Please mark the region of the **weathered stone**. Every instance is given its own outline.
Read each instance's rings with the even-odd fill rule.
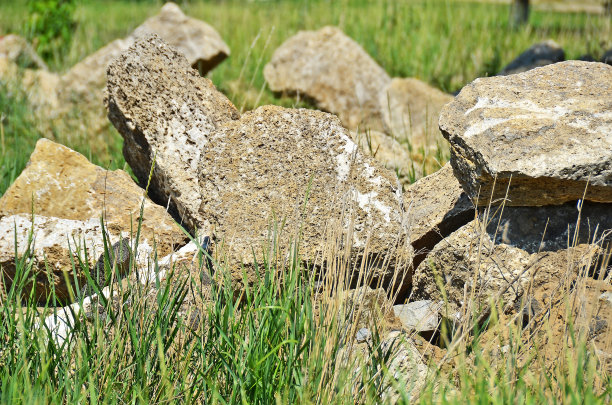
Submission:
[[[411,177],[422,177],[422,173],[421,166],[413,161],[407,148],[401,144],[394,138],[378,131],[370,130],[363,132],[361,131],[351,132],[351,136],[353,140],[360,148],[363,153],[373,157],[387,168],[395,172],[400,180],[404,184],[408,184]]]
[[[319,108],[338,115],[346,126],[352,129],[365,126],[372,129],[381,129],[378,94],[391,80],[384,70],[354,41],[336,27],[325,27],[317,31],[302,31],[290,38],[275,51],[271,60],[264,68],[264,75],[272,91],[299,95],[313,100]]]
[[[440,320],[439,311],[442,305],[429,300],[422,300],[420,301],[416,301],[405,304],[393,306],[394,313],[400,320],[404,327],[419,332],[429,332],[434,331],[438,328]]]
[[[558,206],[524,207],[494,207],[488,212],[481,209],[479,216],[482,221],[488,222],[487,231],[492,239],[497,243],[502,243],[517,247],[530,253],[536,253],[540,251],[554,251],[564,249],[574,245],[595,242],[600,243],[611,240],[612,224],[612,204],[593,203],[586,201],[581,203],[573,202]]]
[[[385,131],[403,142],[409,143],[414,151],[422,148],[434,154],[441,145],[443,150],[448,150],[448,145],[440,133],[438,126],[439,115],[443,106],[453,100],[453,96],[447,94],[415,78],[395,78],[380,93],[380,105]]]
[[[505,67],[502,70],[498,75],[509,75],[524,72],[539,67],[564,61],[565,59],[565,54],[562,48],[555,42],[550,40],[534,45],[522,53]]]
[[[447,164],[437,172],[419,180],[407,188],[403,196],[405,213],[410,229],[410,239],[416,253],[414,267],[418,266],[425,256],[437,243],[450,234],[473,219],[475,214],[474,206],[453,174],[451,164]]]
[[[63,302],[71,301],[69,284],[73,286],[72,294],[77,295],[75,279],[80,287],[86,284],[86,278],[79,263],[79,258],[88,269],[92,271],[99,257],[104,251],[102,228],[99,219],[93,218],[86,221],[39,216],[32,217],[28,214],[19,214],[0,218],[0,264],[6,284],[6,288],[10,289],[16,277],[16,251],[19,259],[24,259],[26,263],[31,264],[34,281],[26,283],[23,293],[28,295],[33,287],[35,300],[43,304],[54,289],[57,298]],[[110,233],[111,243],[118,238],[117,234]],[[28,244],[30,234],[32,238],[32,246]]]
[[[576,276],[586,266],[593,262],[593,257],[599,253],[597,246],[581,245],[569,249],[531,254],[519,248],[503,244],[495,244],[485,229],[487,225],[475,219],[440,242],[413,273],[413,299],[427,299],[437,301],[448,300],[449,312],[482,311],[492,298],[501,298],[507,304],[512,304],[522,297],[530,283],[532,291],[546,284],[550,290],[554,283],[560,284],[564,277]]]
[[[223,123],[239,118],[239,113],[227,98],[217,90],[209,80],[201,77],[192,69],[185,57],[162,41],[158,36],[152,34],[137,41],[109,66],[107,96],[108,117],[124,138],[124,156],[142,185],[147,185],[151,168],[154,163],[149,192],[154,201],[169,207],[179,215],[190,230],[207,225],[207,219],[199,213],[202,193],[198,185],[198,164],[214,133]]]
[[[144,207],[140,240],[152,247],[155,242],[159,256],[169,254],[174,247],[184,243],[185,235],[164,208],[154,204],[145,196],[145,192],[135,184],[129,175],[122,170],[108,171],[90,163],[84,156],[66,147],[43,138],[39,140],[26,168],[0,199],[0,218],[16,214],[28,214],[34,211],[35,215],[85,221],[94,218],[97,223],[104,214],[105,225],[111,233],[135,236],[137,232],[141,205],[144,198]]]
[[[396,276],[395,284],[405,288],[407,260],[411,254],[402,226],[401,187],[395,175],[362,153],[335,116],[318,111],[265,106],[243,115],[241,119],[222,126],[206,146],[201,157],[199,170],[201,203],[200,215],[214,223],[216,237],[221,240],[232,259],[246,266],[253,265],[254,255],[260,260],[262,249],[270,257],[284,257],[291,253],[287,249],[300,238],[300,258],[312,264],[323,264],[331,244],[337,243],[334,252],[352,251],[351,259],[359,262],[367,257],[367,266],[374,281],[383,279],[386,285]]]
[[[167,2],[161,9],[159,14],[148,19],[131,34],[130,39],[134,40],[151,33],[156,33],[167,43],[185,55],[190,65],[199,70],[201,76],[212,70],[230,54],[230,49],[215,29],[201,20],[187,17],[175,3]]]
[[[0,59],[5,58],[10,61],[23,68],[43,69],[47,71],[47,66],[27,41],[26,39],[14,34],[10,34],[5,36],[0,37]]]
[[[504,198],[508,187],[508,205],[515,206],[555,205],[582,199],[588,182],[585,199],[597,202],[612,202],[612,104],[612,67],[599,63],[567,61],[515,75],[477,79],[462,90],[455,100],[443,108],[440,119],[440,129],[451,144],[451,161],[455,174],[469,195],[478,200],[478,205],[486,205],[492,197],[493,201]]]

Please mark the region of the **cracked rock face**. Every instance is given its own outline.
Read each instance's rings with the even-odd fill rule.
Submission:
[[[325,27],[317,31],[302,31],[290,38],[278,48],[264,70],[264,75],[272,91],[296,94],[314,100],[319,108],[338,115],[345,126],[354,129],[362,124],[373,129],[382,129],[378,96],[380,92],[390,81],[389,76],[364,50],[361,46],[335,27]]]
[[[597,202],[612,202],[612,66],[591,62],[567,61],[510,76],[477,79],[462,90],[455,100],[443,108],[438,125],[451,144],[451,163],[456,175],[469,195],[474,199],[479,195],[478,205],[486,205],[491,197],[495,200],[504,197],[509,183],[507,205],[516,206],[556,205],[582,199],[588,182],[585,199]],[[493,184],[496,177],[495,190]]]
[[[214,132],[224,123],[239,118],[239,113],[227,98],[215,89],[214,85],[207,79],[200,77],[183,55],[169,46],[156,35],[152,34],[142,38],[112,62],[108,69],[107,99],[108,117],[124,138],[124,156],[142,185],[146,187],[152,165],[155,159],[149,192],[154,200],[164,206],[168,206],[183,219],[185,225],[190,229],[205,227],[207,220],[198,213],[202,196],[199,188],[197,171],[202,152],[209,142]]]
[[[329,241],[337,239],[339,252],[350,247],[356,260],[365,254],[374,270],[374,277],[388,282],[396,270],[406,271],[407,263],[400,257],[409,253],[402,223],[401,188],[395,175],[375,162],[372,158],[364,156],[335,115],[304,109],[289,109],[273,106],[265,106],[243,115],[240,120],[228,123],[215,133],[200,159],[199,177],[202,196],[200,215],[215,224],[215,234],[218,240],[222,240],[235,261],[245,265],[253,264],[253,248],[259,257],[264,242],[269,242],[274,231],[272,224],[277,223],[277,245],[283,250],[301,234],[300,253],[302,259],[312,264],[322,264]]]

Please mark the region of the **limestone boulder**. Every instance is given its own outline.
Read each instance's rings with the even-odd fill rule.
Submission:
[[[441,240],[462,226],[474,219],[475,213],[474,206],[456,178],[454,177],[452,167],[448,163],[435,173],[421,179],[408,187],[403,196],[405,215],[410,231],[410,238],[416,254],[415,259],[415,268],[422,261],[427,253]]]
[[[153,166],[149,192],[153,200],[164,206],[169,206],[172,212],[178,215],[190,230],[205,227],[208,221],[199,211],[203,194],[198,185],[198,165],[215,132],[226,122],[238,119],[239,113],[229,100],[217,90],[209,80],[200,77],[183,55],[168,45],[153,33],[137,41],[109,65],[106,103],[110,120],[124,138],[123,154],[142,186],[146,186]]]
[[[364,126],[373,129],[381,129],[381,118],[378,98],[381,91],[391,81],[386,72],[365,52],[363,48],[336,27],[325,27],[317,31],[302,31],[285,41],[274,53],[271,60],[264,68],[264,76],[271,90],[275,92],[294,94],[313,100],[318,108],[338,115],[345,126],[353,129]]]
[[[147,34],[156,33],[167,43],[185,55],[190,65],[204,75],[213,69],[230,55],[230,50],[217,31],[210,25],[200,20],[186,16],[176,3],[167,2],[161,9],[159,14],[148,19],[129,36],[132,41]]]
[[[612,94],[612,66],[599,63],[567,61],[510,76],[481,78],[464,87],[455,100],[443,107],[439,124],[443,134],[451,143],[451,161],[455,174],[468,194],[481,205],[503,198],[508,188],[508,205],[515,206],[557,205],[583,198],[586,189],[585,199],[596,202],[612,203]]]
[[[320,265],[331,258],[325,252],[351,252],[350,257],[357,269],[363,261],[373,282],[393,283],[401,289],[405,287],[409,260],[411,255],[403,224],[401,187],[395,175],[362,153],[335,116],[318,111],[265,106],[243,115],[239,121],[230,122],[220,128],[205,147],[200,160],[199,173],[201,196],[200,215],[214,223],[216,239],[222,241],[230,259],[245,266],[253,265],[254,257],[282,258],[291,253],[287,249],[299,239],[301,259],[311,264]]]
[[[47,66],[25,38],[19,36],[14,34],[11,34],[0,37],[0,59],[4,58],[23,68],[40,69],[47,70]]]
[[[539,67],[564,61],[565,59],[565,52],[555,41],[549,40],[534,45],[522,53],[515,59],[502,69],[499,75],[509,75],[524,72]]]
[[[88,221],[93,218],[94,224],[98,224],[103,215],[108,231],[116,235],[122,234],[134,238],[138,230],[141,205],[144,202],[140,241],[152,247],[155,243],[159,255],[166,255],[184,243],[185,235],[164,208],[155,204],[145,196],[145,191],[136,184],[127,173],[121,170],[109,171],[90,163],[84,156],[64,146],[45,139],[40,138],[26,168],[0,199],[0,218],[18,214],[29,214],[33,211],[35,215],[77,221]]]
[[[453,96],[447,94],[415,78],[394,78],[380,93],[379,98],[381,112],[385,131],[403,142],[411,145],[412,149],[417,150],[423,148],[431,153],[435,153],[438,147],[448,151],[448,145],[442,136],[438,127],[439,114],[443,106],[453,100]]]
[[[86,221],[42,216],[32,217],[29,213],[3,216],[0,220],[0,265],[5,286],[8,291],[16,280],[24,283],[24,299],[34,288],[34,299],[39,303],[43,304],[50,298],[52,289],[61,303],[69,302],[78,294],[77,287],[81,288],[88,282],[83,268],[88,269],[93,276],[96,264],[104,251],[103,229],[98,218],[91,218]],[[110,243],[115,243],[121,236],[109,230]],[[24,280],[24,272],[17,273],[17,267],[31,269]],[[59,303],[51,301],[51,306]],[[17,261],[24,265],[16,266]]]

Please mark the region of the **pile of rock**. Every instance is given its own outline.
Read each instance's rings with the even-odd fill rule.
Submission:
[[[271,60],[264,69],[264,75],[271,90],[312,100],[318,108],[338,115],[344,125],[352,131],[352,136],[365,152],[373,155],[388,167],[399,172],[401,179],[416,169],[417,178],[421,176],[419,158],[408,153],[408,143],[415,151],[425,147],[426,153],[434,153],[438,147],[446,149],[446,145],[437,128],[438,114],[443,105],[451,101],[452,97],[414,78],[402,79],[392,79],[365,51],[362,47],[336,27],[325,27],[317,31],[302,31],[290,38],[276,50]],[[416,158],[418,163],[412,164]]]

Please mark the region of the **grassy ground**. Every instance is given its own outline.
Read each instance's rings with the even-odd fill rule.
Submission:
[[[380,403],[379,394],[390,384],[400,392],[400,402],[443,403],[609,403],[612,393],[612,379],[601,370],[583,333],[569,325],[562,343],[558,344],[559,362],[540,364],[539,349],[494,313],[486,322],[512,338],[498,344],[511,346],[508,353],[493,360],[480,345],[480,324],[466,323],[470,341],[459,344],[443,358],[431,356],[431,371],[421,398],[409,398],[407,386],[388,373],[389,358],[375,335],[363,363],[343,364],[337,361],[349,341],[346,332],[348,307],[339,312],[339,302],[316,295],[306,271],[297,260],[282,270],[270,265],[266,273],[271,276],[254,285],[242,305],[235,305],[227,287],[211,291],[212,306],[204,311],[206,321],[194,326],[179,314],[181,300],[198,289],[197,280],[186,279],[183,283],[161,283],[151,302],[142,288],[123,289],[115,302],[103,303],[104,310],[77,324],[64,342],[54,342],[48,329],[37,327],[39,309],[31,302],[24,309],[16,298],[21,293],[16,282],[0,312],[0,402],[114,403],[199,401],[214,403]],[[209,75],[212,80],[243,111],[265,104],[296,105],[293,99],[277,99],[266,87],[261,70],[277,46],[299,30],[337,24],[367,50],[393,76],[415,76],[449,93],[478,77],[494,73],[531,44],[552,37],[572,59],[588,52],[597,57],[612,45],[612,19],[600,15],[552,13],[534,10],[529,27],[515,31],[508,26],[508,5],[446,1],[342,0],[335,1],[281,0],[276,1],[185,1],[186,13],[212,23],[229,45],[233,54]],[[159,9],[161,1],[84,1],[78,6],[78,27],[71,50],[48,64],[59,73],[115,38],[124,36]],[[21,172],[38,137],[50,135],[38,131],[21,92],[5,86],[0,87],[0,196]],[[0,34],[20,32],[28,13],[23,1],[0,1]],[[112,128],[108,134],[112,167],[126,167],[120,152],[120,137]],[[108,157],[89,153],[93,148],[85,136],[76,143],[67,145],[85,153],[95,163],[108,166]],[[25,259],[16,266],[26,278],[30,264]],[[215,271],[222,275],[226,270],[219,264]]]

